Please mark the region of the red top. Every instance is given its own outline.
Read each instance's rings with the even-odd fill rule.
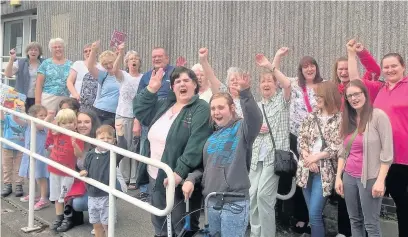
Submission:
[[[382,87],[377,96],[374,103],[374,107],[378,108],[384,111],[388,116],[390,120],[392,127],[393,132],[394,154],[394,163],[408,165],[408,97],[408,76],[398,82],[393,89],[389,90],[389,84],[387,83]]]
[[[46,147],[53,145],[51,152],[50,157],[53,161],[57,162],[62,165],[75,171],[75,167],[77,159],[74,154],[74,149],[72,143],[71,137],[67,135],[59,133],[57,134],[52,134],[50,131],[47,136]],[[69,175],[49,165],[48,166],[49,172],[62,176],[69,176]],[[75,141],[81,150],[85,149],[84,148],[84,142],[78,139]]]

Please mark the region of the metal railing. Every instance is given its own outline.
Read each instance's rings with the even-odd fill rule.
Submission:
[[[26,120],[30,127],[31,131],[30,150],[16,144],[7,140],[3,136],[3,129],[0,125],[0,148],[3,143],[30,156],[29,185],[29,205],[28,226],[21,229],[25,232],[32,232],[41,228],[34,225],[34,209],[35,187],[35,159],[41,161],[78,179],[109,193],[109,208],[108,237],[114,237],[115,229],[115,224],[114,215],[116,207],[115,201],[115,197],[122,199],[157,216],[167,216],[167,220],[171,220],[171,213],[174,203],[175,185],[175,181],[172,169],[165,163],[148,158],[107,143],[77,133],[60,127],[55,125],[19,112],[0,106],[0,112],[6,112]],[[45,127],[97,146],[110,150],[110,173],[109,186],[90,178],[79,176],[79,173],[60,164],[36,153],[36,123]],[[162,210],[142,201],[128,195],[120,191],[116,190],[116,153],[128,157],[164,170],[168,178],[168,184],[166,192],[166,207]],[[168,235],[171,236],[173,231],[168,227]],[[0,152],[0,161],[2,161],[2,157]]]

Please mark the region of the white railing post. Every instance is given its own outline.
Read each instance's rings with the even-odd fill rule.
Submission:
[[[114,237],[115,223],[116,211],[116,207],[115,196],[111,193],[109,193],[109,209],[108,230],[108,237]],[[110,152],[110,158],[109,187],[112,189],[116,189],[116,161],[117,159],[116,154],[112,149]]]
[[[31,232],[35,230],[40,229],[40,227],[34,225],[34,203],[36,194],[35,187],[35,159],[32,155],[36,153],[36,125],[34,121],[30,121],[30,148],[29,181],[29,208],[28,223],[28,227],[25,227],[21,229],[25,232]]]

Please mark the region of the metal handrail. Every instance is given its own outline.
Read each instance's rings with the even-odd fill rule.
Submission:
[[[22,228],[23,231],[30,232],[39,229],[39,227],[34,226],[34,208],[35,186],[35,168],[34,159],[39,160],[78,179],[83,181],[109,193],[109,212],[114,213],[116,206],[114,200],[114,196],[122,199],[155,215],[160,216],[170,215],[172,209],[174,204],[175,182],[173,171],[168,165],[162,162],[142,156],[115,146],[77,133],[60,127],[53,124],[7,108],[0,106],[0,112],[6,112],[24,119],[31,122],[31,137],[30,150],[6,140],[3,136],[2,126],[0,126],[0,132],[2,135],[0,138],[0,145],[4,143],[30,156],[29,203],[29,212],[28,227]],[[99,147],[102,147],[109,150],[111,154],[109,187],[106,185],[90,178],[79,176],[79,173],[47,158],[40,155],[36,154],[36,123],[45,127],[81,140]],[[142,201],[116,190],[116,153],[128,157],[164,170],[168,178],[168,184],[166,192],[166,207],[162,210]],[[108,237],[114,237],[115,228],[114,215],[109,215],[109,222]],[[3,159],[0,152],[0,160]],[[168,233],[171,235],[171,228]]]

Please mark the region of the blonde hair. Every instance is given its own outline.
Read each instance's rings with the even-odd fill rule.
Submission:
[[[40,58],[42,56],[43,50],[41,45],[37,42],[31,42],[26,46],[25,53],[27,56],[28,58],[28,51],[33,48],[37,48],[39,52],[39,54],[38,58]]]
[[[113,58],[115,60],[117,56],[116,55],[113,51],[107,50],[103,52],[102,52],[99,57],[99,59],[98,57],[100,63],[103,64],[103,61],[104,63],[107,59],[108,58]]]
[[[77,116],[75,112],[71,109],[61,109],[57,114],[55,119],[57,123],[58,124],[63,123],[76,122],[77,120]]]
[[[101,134],[103,133],[107,133],[114,138],[115,136],[115,130],[112,126],[108,125],[103,125],[99,127],[96,131],[96,137]]]
[[[53,38],[49,41],[49,45],[48,46],[51,53],[52,49],[52,46],[57,43],[63,44],[62,45],[65,49],[65,43],[63,39],[59,38]]]

